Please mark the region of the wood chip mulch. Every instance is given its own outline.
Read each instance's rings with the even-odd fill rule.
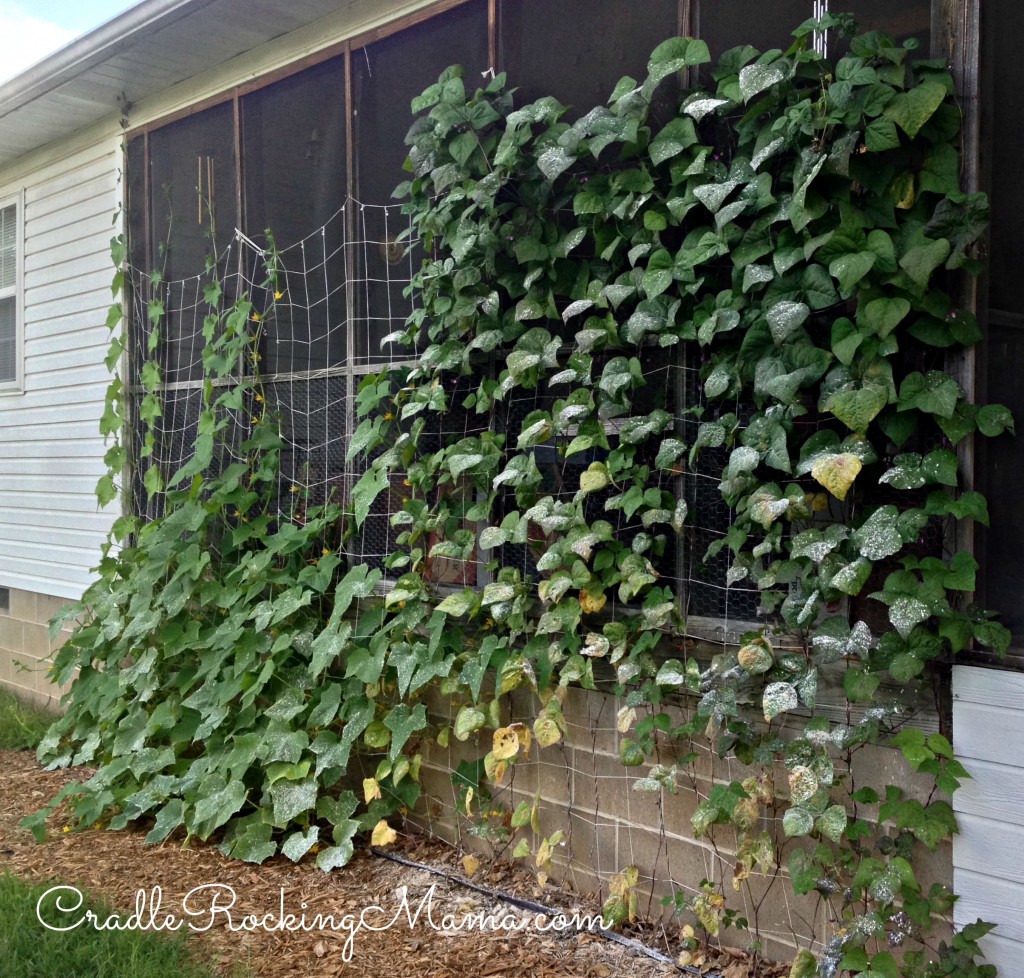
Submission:
[[[289,914],[333,914],[337,919],[373,904],[387,908],[389,920],[406,891],[413,908],[434,884],[434,918],[484,911],[532,918],[531,913],[505,905],[434,875],[359,851],[347,867],[325,874],[316,869],[309,857],[296,865],[279,856],[258,867],[226,858],[210,845],[185,845],[176,836],[157,846],[144,846],[142,830],[63,832],[60,809],[53,815],[47,841],[40,846],[17,822],[43,806],[76,772],[43,772],[30,752],[0,752],[0,867],[31,883],[52,880],[78,887],[123,911],[134,910],[139,890],[151,896],[154,886],[162,890],[161,912],[181,916],[185,893],[212,882],[232,887],[238,899],[230,911],[236,926],[247,913],[279,915],[282,898]],[[201,955],[228,977],[239,964],[257,978],[608,978],[658,978],[683,972],[593,935],[542,933],[532,929],[509,932],[484,930],[440,931],[421,923],[411,929],[404,920],[387,930],[357,934],[350,962],[343,959],[346,931],[229,931],[222,913],[208,932],[191,936]],[[405,858],[458,873],[459,855],[440,843],[415,836],[403,836],[395,851]],[[520,870],[500,863],[479,869],[473,883],[537,900]],[[539,902],[583,913],[597,908],[573,894],[548,888]]]

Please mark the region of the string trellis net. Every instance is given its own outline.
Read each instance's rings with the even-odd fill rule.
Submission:
[[[203,321],[210,310],[204,290],[216,280],[227,301],[244,296],[253,303],[253,364],[239,363],[239,372],[258,371],[260,383],[233,415],[213,467],[222,469],[238,457],[238,446],[268,415],[278,420],[283,440],[277,497],[280,517],[301,520],[303,508],[330,500],[343,503],[367,461],[345,457],[357,419],[355,393],[366,374],[415,363],[418,347],[395,342],[414,306],[406,291],[423,255],[414,238],[396,243],[412,231],[399,205],[377,206],[351,200],[310,236],[276,252],[277,285],[267,286],[268,251],[239,231],[205,272],[159,286],[166,313],[157,327],[147,318],[147,276],[131,271],[133,376],[152,358],[160,367],[162,414],[147,425],[133,423],[134,459],[140,459],[146,430],[151,437],[152,457],[166,479],[191,458],[202,404]],[[561,811],[556,820],[570,829],[555,861],[581,889],[607,894],[608,877],[628,864],[640,867],[642,880],[657,894],[699,896],[702,880],[729,880],[736,854],[694,837],[686,820],[713,785],[736,777],[736,766],[695,743],[697,776],[675,796],[633,791],[637,772],[618,765],[616,715],[625,702],[613,695],[614,678],[595,678],[601,695],[573,691],[578,707],[565,713],[570,733],[563,744],[517,765],[511,786],[495,790],[495,802],[509,810],[538,794]],[[718,489],[728,451],[711,443],[692,461],[684,454],[670,473],[652,463],[650,488],[669,491],[688,505],[685,525],[658,560],[661,586],[672,587],[687,627],[681,648],[700,642],[723,650],[760,621],[758,594],[731,565],[728,547],[706,559],[707,548],[727,534],[733,515]],[[744,405],[704,402],[700,355],[682,345],[668,350],[648,346],[635,351],[645,380],[628,415],[601,421],[610,446],[623,436],[631,421],[660,408],[671,416],[670,428],[686,446],[696,442],[701,424],[731,410],[744,423]],[[555,384],[514,392],[489,413],[478,413],[462,404],[484,375],[502,369],[500,349],[477,363],[469,374],[447,374],[449,410],[432,414],[417,449],[426,453],[488,429],[504,434],[510,455],[531,411],[550,410],[569,388]],[[525,578],[542,579],[537,560],[557,532],[531,526],[527,544],[506,544],[492,552],[475,547],[469,559],[433,558],[428,575],[438,588],[485,585],[499,566],[516,566]],[[394,517],[410,491],[403,473],[393,473],[361,527],[339,545],[348,560],[380,567],[388,580],[387,557],[397,549]],[[454,839],[471,826],[459,809],[458,779],[448,777],[468,755],[454,742],[447,753],[434,746],[426,766],[424,820],[437,835]],[[822,906],[789,906],[788,886],[755,871],[742,892],[747,919],[758,920],[768,890],[787,903],[777,926],[761,920],[759,933],[786,943],[823,941]],[[531,449],[546,494],[557,501],[574,499],[585,468],[602,457],[598,448],[564,455],[578,428],[570,422],[550,441]],[[587,496],[587,520],[607,519],[617,540],[634,542],[646,528],[623,508],[606,509],[613,487]],[[149,495],[137,478],[131,492],[135,511],[147,519],[161,515],[163,495]],[[516,499],[506,490],[491,517],[496,524]],[[577,337],[557,323],[566,357],[576,347]],[[610,595],[611,615],[630,613],[634,608]],[[534,707],[523,701],[511,720],[532,720]],[[144,391],[136,385],[131,390],[134,419]],[[595,377],[612,354],[593,354]],[[438,721],[446,722],[445,706],[435,704]],[[150,350],[153,328],[161,332]]]

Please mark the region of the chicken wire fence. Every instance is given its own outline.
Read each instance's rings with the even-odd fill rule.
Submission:
[[[204,273],[159,285],[166,315],[156,327],[147,317],[148,277],[139,270],[129,271],[132,376],[138,377],[143,361],[155,358],[160,368],[162,414],[149,425],[153,460],[166,479],[191,458],[203,399],[202,361],[205,288],[216,280],[228,301],[244,296],[253,303],[259,387],[233,415],[212,467],[222,469],[239,457],[239,447],[266,412],[278,420],[283,441],[277,497],[280,517],[300,520],[303,508],[329,500],[344,503],[367,462],[345,457],[356,424],[355,393],[366,374],[415,362],[417,347],[382,341],[404,331],[415,301],[404,294],[423,255],[416,241],[396,244],[411,228],[399,205],[369,205],[350,199],[324,226],[299,242],[275,252],[277,284],[267,285],[268,251],[239,231]],[[633,792],[637,775],[617,763],[614,678],[596,680],[606,706],[574,721],[568,712],[566,743],[517,766],[508,797],[516,802],[516,779],[530,786],[529,796],[553,778],[564,783],[557,797],[560,821],[571,827],[559,852],[567,877],[583,888],[606,890],[609,874],[635,864],[652,893],[699,895],[701,881],[729,879],[736,854],[688,834],[677,809],[691,810],[716,782],[732,780],[735,765],[694,744],[702,777],[674,795]],[[734,516],[718,489],[728,450],[711,447],[667,473],[651,463],[652,484],[687,502],[688,514],[683,532],[668,541],[659,584],[670,586],[679,598],[689,648],[695,638],[724,650],[758,622],[758,591],[742,580],[732,581],[728,548],[705,560],[708,546],[727,532]],[[646,384],[633,394],[635,416],[660,408],[671,414],[673,436],[692,446],[700,423],[728,411],[749,418],[749,405],[704,402],[700,356],[685,345],[637,350]],[[489,429],[504,434],[512,447],[530,412],[551,407],[567,388],[517,389],[488,413],[476,413],[461,404],[487,371],[500,372],[500,355],[494,354],[468,375],[448,375],[450,410],[432,414],[417,447],[422,453]],[[821,944],[824,900],[796,905],[787,884],[755,870],[738,895],[748,921],[764,916],[764,896],[771,891],[776,924],[760,932],[787,944]],[[469,560],[434,559],[427,574],[439,588],[484,585],[497,567],[517,567],[525,578],[540,578],[535,561],[556,535],[531,528],[530,542],[472,554]],[[348,562],[386,568],[385,560],[397,547],[393,517],[410,491],[404,473],[393,473],[388,487],[377,496],[363,525],[339,547]],[[563,455],[576,430],[571,427],[531,451],[544,480],[538,494],[568,501],[576,496],[580,474],[602,454],[600,448]],[[438,836],[452,838],[451,825],[471,831],[452,789],[427,785],[423,816]],[[608,519],[618,540],[631,541],[644,530],[639,518],[603,508],[612,489],[588,495],[586,519]],[[163,512],[163,495],[148,495],[138,475],[129,490],[136,513],[150,520]],[[146,430],[137,420],[144,389],[129,387],[134,460],[140,459]],[[605,421],[605,433],[613,446],[627,417]],[[495,524],[515,501],[511,491],[496,504]],[[432,746],[430,763],[443,770],[443,751]],[[630,612],[609,594],[611,615]],[[597,376],[609,355],[595,353],[593,371]],[[563,354],[571,352],[574,337],[563,335]],[[526,706],[515,720],[533,718]],[[161,332],[150,353],[152,330]],[[768,826],[780,839],[782,826]],[[606,756],[617,766],[605,771]],[[460,762],[453,754],[449,772]]]

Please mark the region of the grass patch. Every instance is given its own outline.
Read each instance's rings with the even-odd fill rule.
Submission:
[[[184,934],[167,935],[135,930],[99,931],[90,923],[83,923],[75,929],[62,933],[45,929],[36,916],[37,901],[54,883],[31,886],[5,872],[0,878],[0,978],[165,978],[170,975],[186,978],[214,978],[214,970],[201,964],[185,943]],[[43,916],[53,926],[65,926],[83,917],[88,907],[103,921],[112,912],[108,907],[87,897],[84,906],[73,914],[62,914],[55,910],[52,896],[44,903]],[[64,906],[72,905],[78,899],[69,891],[65,891]],[[129,912],[121,911],[119,916],[125,921]]]
[[[6,690],[0,689],[0,749],[34,749],[54,719],[53,715],[22,702],[12,693]]]

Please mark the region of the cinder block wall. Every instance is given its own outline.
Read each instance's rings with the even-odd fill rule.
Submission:
[[[563,706],[568,733],[560,743],[540,750],[534,741],[528,759],[515,762],[499,789],[489,785],[492,809],[499,805],[510,811],[540,795],[540,834],[524,830],[535,851],[540,840],[560,828],[565,836],[552,861],[552,877],[603,902],[612,876],[631,865],[639,869],[642,913],[663,919],[668,935],[689,919],[676,916],[660,900],[681,891],[694,896],[703,880],[724,881],[729,900],[762,933],[762,953],[778,961],[791,958],[796,947],[824,943],[842,923],[833,920],[827,903],[816,894],[795,897],[788,879],[753,873],[739,892],[732,888],[737,843],[732,827],[716,826],[711,837],[695,838],[689,818],[714,784],[740,780],[757,772],[694,745],[698,755],[692,766],[682,767],[678,793],[640,791],[632,787],[651,767],[624,767],[620,761],[616,714],[625,701],[601,692],[570,689]],[[490,845],[473,832],[473,823],[455,810],[456,794],[450,774],[462,760],[477,760],[491,748],[492,730],[486,729],[462,744],[452,736],[444,750],[432,739],[421,743],[423,798],[411,818],[416,825],[465,849],[508,857],[514,846]],[[923,803],[928,798],[929,780],[911,773],[898,751],[870,746],[859,750],[847,775],[857,787],[872,786],[883,795],[885,784],[897,784]],[[918,870],[924,891],[934,882],[952,884],[951,846],[945,844],[924,856]],[[517,690],[502,721],[532,723],[539,706]],[[429,695],[430,718],[439,726],[453,722],[457,709],[436,694]],[[783,867],[794,845],[810,845],[807,840],[785,842],[780,819],[762,818],[762,827],[785,845]],[[744,947],[752,935],[734,930],[721,934],[722,944]],[[670,767],[682,746],[665,742],[656,761]],[[774,772],[777,792],[787,789],[787,772],[780,764]],[[860,806],[858,817],[877,820],[877,806]],[[687,707],[663,707],[681,724]],[[833,792],[838,803],[846,794],[845,786]]]
[[[65,599],[20,589],[5,589],[8,601],[0,603],[0,686],[10,690],[23,699],[48,709],[56,710],[64,690],[50,682],[47,675],[50,657],[63,643],[70,633],[70,628],[65,628],[52,643],[49,637],[49,620],[69,602]]]

